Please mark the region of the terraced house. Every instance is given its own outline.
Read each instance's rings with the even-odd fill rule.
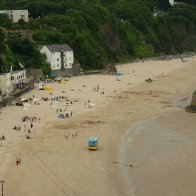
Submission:
[[[63,76],[74,75],[75,71],[76,71],[73,66],[74,62],[74,56],[73,51],[68,44],[53,44],[51,45],[45,45],[39,46],[40,52],[46,56],[46,62],[50,65],[53,77]]]

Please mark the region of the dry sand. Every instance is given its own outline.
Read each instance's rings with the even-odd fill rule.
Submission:
[[[196,136],[195,130],[196,126],[195,115],[187,113],[181,108],[177,108],[173,102],[177,98],[185,97],[194,90],[196,81],[196,58],[189,58],[186,63],[180,60],[162,61],[150,61],[116,66],[124,75],[121,81],[117,81],[116,76],[100,75],[94,75],[74,77],[65,84],[53,83],[46,86],[53,88],[54,95],[67,96],[73,100],[77,98],[80,100],[67,107],[67,113],[73,112],[73,116],[65,119],[59,119],[55,109],[50,105],[50,101],[41,101],[42,96],[52,97],[48,91],[34,90],[22,96],[23,99],[34,96],[39,99],[40,105],[31,105],[27,111],[18,106],[11,106],[1,109],[0,120],[0,135],[5,134],[6,140],[0,143],[0,173],[1,179],[5,180],[4,189],[5,195],[46,196],[81,195],[101,195],[105,196],[112,195],[134,195],[138,196],[171,195],[183,195],[196,196],[196,189],[193,183],[196,179],[195,168],[195,159],[196,145],[194,144]],[[25,139],[24,124],[30,129],[30,123],[22,123],[21,118],[25,115],[41,117],[41,121],[33,123],[34,127],[31,134],[32,140]],[[87,151],[87,138],[96,135],[99,139],[99,151]],[[93,104],[91,109],[85,106],[89,98]],[[144,81],[150,76],[154,81],[150,84]],[[54,105],[63,109],[65,108],[64,102]],[[15,125],[22,127],[21,131],[12,130]],[[21,158],[21,165],[16,166],[16,158]],[[92,91],[98,84],[100,88],[99,92]],[[72,138],[72,134],[77,132],[77,138]],[[65,139],[64,134],[68,134],[70,139]]]

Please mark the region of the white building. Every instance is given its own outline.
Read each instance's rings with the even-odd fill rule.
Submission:
[[[40,46],[40,52],[46,55],[47,59],[47,63],[49,63],[51,67],[51,70],[55,70],[66,69],[72,68],[72,67],[74,60],[73,50],[68,46],[70,45],[64,44],[61,45],[55,44],[51,45],[48,45]]]
[[[174,0],[169,0],[170,5],[173,6],[175,4]]]
[[[26,84],[26,74],[25,70],[19,70],[21,71],[16,71],[8,73],[4,73],[0,74],[0,90],[2,93],[6,93],[7,95],[9,94],[18,88],[23,88]]]
[[[26,72],[25,70],[21,70],[19,71],[15,71],[11,72],[11,79],[13,87],[13,91],[14,90],[18,88],[23,88],[25,86],[26,82]]]
[[[2,94],[5,93],[9,94],[12,90],[11,75],[11,73],[3,73],[1,74],[0,75],[0,90]]]
[[[12,19],[12,22],[16,23],[21,19],[22,19],[26,22],[30,21],[29,20],[28,16],[29,18],[29,15],[28,10],[0,10],[0,14],[7,14],[10,19],[11,21]]]

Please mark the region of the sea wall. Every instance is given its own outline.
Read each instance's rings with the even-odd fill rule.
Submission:
[[[61,70],[52,70],[52,73],[53,77],[65,77],[74,76],[79,74],[81,69],[80,68],[80,64],[74,64],[72,68],[69,68]]]
[[[196,91],[195,91],[192,96],[192,98],[190,104],[186,109],[187,111],[191,112],[196,113]]]

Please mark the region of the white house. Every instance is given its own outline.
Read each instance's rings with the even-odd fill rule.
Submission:
[[[0,10],[0,14],[7,14],[10,19],[11,21],[12,19],[12,22],[16,23],[21,19],[22,19],[26,22],[30,21],[29,20],[29,15],[28,10]]]
[[[18,88],[23,88],[25,86],[26,82],[26,72],[25,70],[21,70],[19,71],[15,71],[11,72],[11,79],[13,87],[13,91],[14,90]]]
[[[175,4],[174,0],[169,0],[170,5],[173,6]]]
[[[9,94],[18,88],[23,88],[26,84],[26,74],[25,70],[19,70],[21,71],[16,71],[8,73],[4,73],[0,74],[0,90],[3,94],[4,93],[8,95]]]
[[[56,44],[51,44],[53,45],[46,45],[40,46],[40,52],[46,55],[47,59],[47,63],[49,63],[52,71],[55,70],[60,70],[72,68],[72,66],[74,62],[74,58],[73,51],[70,47],[69,45],[65,44],[60,45]]]

